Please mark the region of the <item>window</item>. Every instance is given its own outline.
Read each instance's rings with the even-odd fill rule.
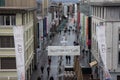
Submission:
[[[102,13],[101,9],[102,9],[100,6],[100,19],[102,14],[101,11]]]
[[[119,34],[119,42],[120,40],[120,32]]]
[[[9,58],[11,57],[7,58],[9,57],[5,58],[1,58],[1,69],[16,69],[16,61],[14,57]]]
[[[5,0],[0,0],[0,6],[5,6]]]
[[[6,20],[6,25],[10,25],[10,16],[5,16]]]
[[[103,6],[102,13],[102,17],[104,20],[104,8]]]
[[[4,16],[0,16],[0,25],[4,25]]]
[[[22,25],[25,25],[25,14],[22,14]]]
[[[16,25],[16,17],[15,16],[11,16],[11,25]]]
[[[120,64],[120,52],[119,50],[118,57],[118,64]]]
[[[16,25],[16,16],[14,15],[0,15],[0,25]]]
[[[0,48],[13,48],[14,46],[14,41],[13,36],[0,36]]]
[[[117,80],[120,80],[120,75],[118,75],[117,78]]]

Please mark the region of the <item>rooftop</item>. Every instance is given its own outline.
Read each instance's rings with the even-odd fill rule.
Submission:
[[[107,7],[112,6],[120,6],[120,1],[111,2],[105,1],[107,2],[90,2],[90,5],[95,6],[103,6]]]

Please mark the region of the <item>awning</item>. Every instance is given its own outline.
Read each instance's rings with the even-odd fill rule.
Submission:
[[[93,62],[89,63],[90,67],[92,67],[96,65],[97,65],[97,61],[95,60],[96,61],[91,61]]]

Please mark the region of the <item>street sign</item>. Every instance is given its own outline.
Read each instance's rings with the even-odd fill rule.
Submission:
[[[48,46],[48,55],[51,56],[55,56],[68,55],[80,55],[80,46]]]

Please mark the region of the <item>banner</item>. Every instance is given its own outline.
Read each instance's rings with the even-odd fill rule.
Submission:
[[[14,28],[13,26],[14,40],[15,45],[16,59],[16,63],[18,78],[18,80],[25,80],[25,67],[24,54],[24,43],[23,34],[24,36],[23,31],[23,27],[21,26],[15,26]]]
[[[105,35],[105,26],[97,26],[96,29],[96,34],[98,43],[99,51],[100,49],[100,54],[103,64],[103,68],[105,75],[105,79],[107,80],[111,80],[111,77],[107,67],[106,56],[107,56],[106,51],[106,44],[105,40],[106,42]]]
[[[56,56],[67,55],[80,55],[80,46],[48,46],[48,55],[52,56]]]
[[[47,36],[47,19],[46,16],[43,20],[43,38]]]
[[[102,59],[104,66],[107,66],[106,61],[106,48],[105,35],[105,27],[103,26],[97,26],[96,29],[96,33],[98,44],[99,49],[100,51],[100,55]]]

